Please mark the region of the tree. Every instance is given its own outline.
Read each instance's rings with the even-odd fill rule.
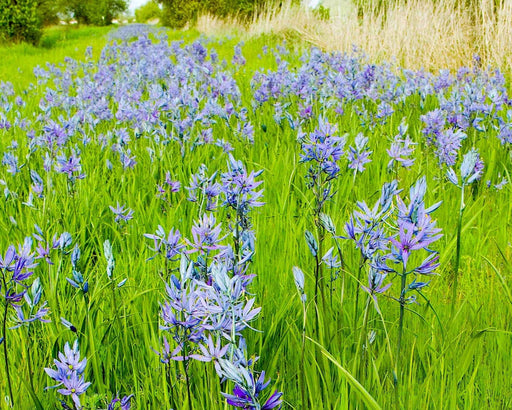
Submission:
[[[107,25],[112,24],[112,20],[119,14],[127,9],[127,5],[126,0],[90,0],[86,2],[82,0],[62,0],[59,10],[71,16],[82,24]]]
[[[162,16],[162,22],[163,24],[172,28],[179,29],[183,28],[188,22],[195,23],[197,17],[201,2],[200,0],[159,0],[159,3],[163,5]]]
[[[51,0],[37,0],[37,13],[39,21],[42,26],[48,26],[58,24],[59,20],[58,14],[59,10],[59,5],[57,1]]]
[[[0,37],[7,41],[12,41],[17,42],[26,41],[37,45],[42,34],[40,21],[37,12],[37,0],[0,0]]]
[[[126,0],[103,0],[103,22],[106,26],[112,24],[112,20],[116,17],[121,13],[127,10],[127,5]]]
[[[280,4],[279,0],[157,0],[163,7],[162,20],[163,24],[175,28],[182,28],[187,23],[194,23],[199,13],[209,13],[220,17],[235,16],[242,18],[249,19],[264,6],[268,3]]]
[[[145,4],[135,10],[135,17],[137,22],[141,23],[145,23],[150,20],[158,18],[159,20],[161,17],[161,9],[155,1],[151,0]]]

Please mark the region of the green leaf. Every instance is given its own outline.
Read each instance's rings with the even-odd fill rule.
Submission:
[[[314,340],[308,337],[306,338],[314,343],[318,347],[319,347],[323,355],[335,365],[341,372],[344,376],[347,381],[358,393],[360,397],[366,405],[368,409],[381,409],[381,406],[377,402],[370,394],[349,371],[344,368],[324,347]]]

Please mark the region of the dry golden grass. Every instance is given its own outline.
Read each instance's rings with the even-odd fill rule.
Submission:
[[[325,50],[351,51],[354,45],[361,48],[368,56],[377,61],[394,59],[399,63],[410,68],[423,68],[435,71],[441,68],[456,68],[462,65],[471,65],[474,55],[478,54],[482,59],[483,64],[499,67],[506,72],[512,72],[512,0],[503,0],[502,5],[495,9],[492,5],[492,0],[476,0],[474,9],[470,10],[455,6],[455,0],[410,0],[405,3],[403,0],[391,3],[385,12],[376,13],[365,10],[362,19],[358,17],[355,7],[346,6],[344,10],[334,12],[329,21],[322,21],[311,11],[285,1],[280,10],[265,10],[248,25],[241,24],[236,18],[226,21],[206,15],[199,18],[197,27],[200,31],[210,35],[220,35],[233,34],[246,38],[267,33],[283,34],[296,33],[304,40]]]

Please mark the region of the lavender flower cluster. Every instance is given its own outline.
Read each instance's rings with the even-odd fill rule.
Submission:
[[[194,223],[191,231],[192,239],[183,238],[178,230],[171,229],[168,235],[160,225],[155,234],[144,234],[147,238],[153,240],[154,259],[158,256],[164,260],[164,271],[162,275],[166,282],[166,300],[161,307],[163,349],[156,352],[165,366],[169,366],[171,361],[183,362],[187,389],[190,393],[189,369],[191,360],[202,362],[212,362],[220,379],[233,381],[235,387],[232,394],[223,393],[230,405],[250,409],[270,409],[280,406],[282,393],[275,391],[266,398],[261,393],[269,384],[265,379],[265,371],[257,376],[254,367],[257,358],[248,358],[245,340],[243,333],[257,317],[262,308],[255,307],[255,298],[248,298],[248,289],[255,275],[247,273],[255,250],[249,214],[253,208],[262,206],[262,190],[256,190],[263,182],[256,179],[262,171],[248,173],[242,162],[229,155],[228,170],[221,174],[220,183],[216,179],[216,173],[208,178],[205,165],[192,178],[192,185],[188,188],[190,201],[198,203],[199,211],[203,211],[202,204],[206,201],[205,213]],[[232,235],[223,235],[222,224],[218,223],[214,213],[219,202],[225,209],[234,213],[234,222],[228,227]],[[229,236],[233,237],[233,245],[224,243]]]
[[[372,151],[368,144],[378,143],[379,133],[389,137],[386,126],[397,116],[403,116],[404,105],[417,107],[423,127],[421,131],[422,139],[415,140],[407,133],[408,125],[403,121],[387,152],[390,158],[389,167],[397,164],[410,169],[415,159],[411,157],[416,144],[427,144],[440,164],[451,168],[461,158],[465,143],[469,134],[473,141],[485,138],[488,133],[495,134],[504,146],[511,143],[511,124],[512,112],[504,77],[498,70],[487,70],[481,67],[477,57],[473,68],[462,67],[455,75],[444,69],[437,75],[423,71],[412,71],[388,64],[376,65],[369,63],[363,53],[357,49],[351,54],[329,53],[313,48],[305,51],[301,58],[302,64],[298,67],[290,63],[287,49],[277,48],[272,50],[277,66],[277,70],[258,71],[253,77],[252,84],[254,100],[253,107],[264,110],[271,107],[278,115],[276,122],[281,123],[284,119],[294,129],[299,130],[298,138],[303,144],[303,159],[324,161],[324,168],[329,165],[321,156],[338,155],[338,151],[332,151],[335,139],[325,137],[326,112],[334,118],[356,117],[362,130],[370,130],[375,137],[370,138],[356,131],[351,131],[344,137],[339,151],[340,155],[347,137],[355,139],[355,145],[348,148],[349,168],[362,173]],[[318,128],[308,135],[304,128],[313,129],[315,112],[319,112]],[[331,162],[330,168],[331,176],[339,172],[339,166]],[[313,151],[310,143],[315,143],[317,151],[321,146],[322,153]]]

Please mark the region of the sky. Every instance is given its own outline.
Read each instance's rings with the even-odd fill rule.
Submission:
[[[149,0],[129,0],[129,10],[132,12],[137,8],[146,3]]]

